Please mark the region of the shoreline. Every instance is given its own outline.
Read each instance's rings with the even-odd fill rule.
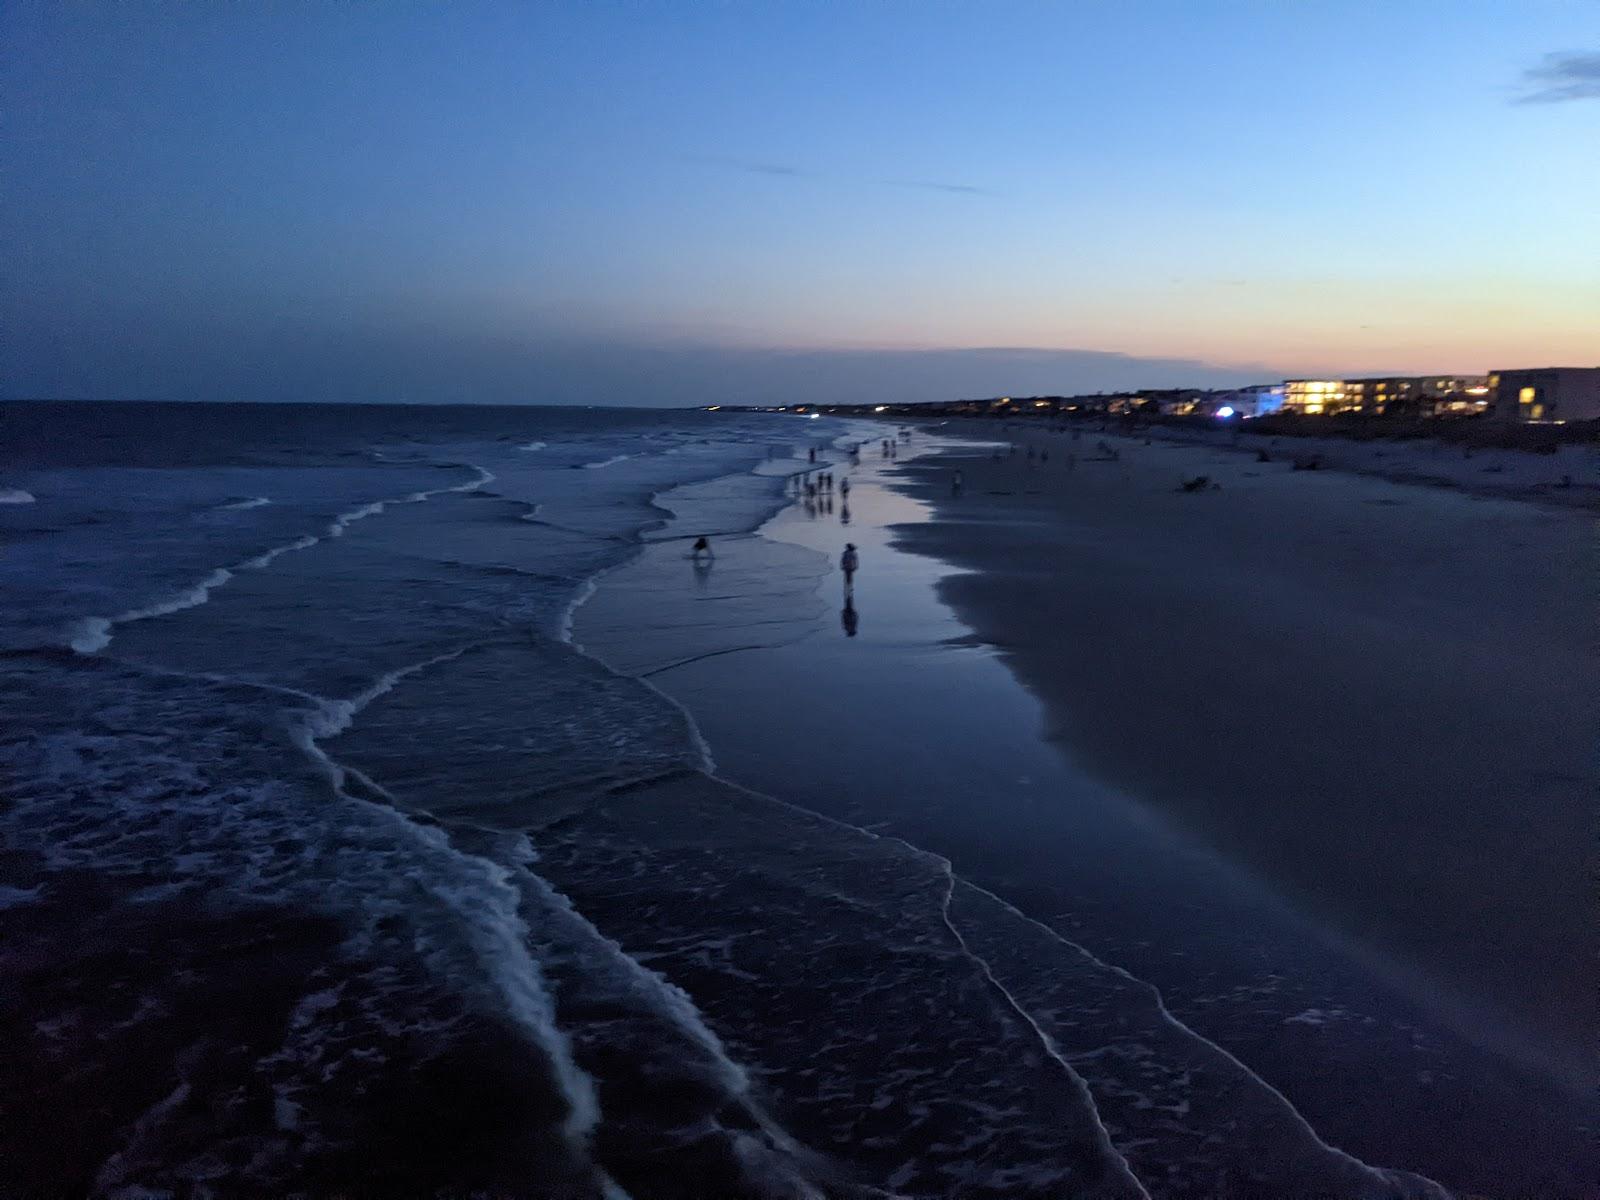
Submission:
[[[681,565],[660,554],[610,575],[583,618],[582,644],[617,670],[645,676],[686,710],[715,755],[719,779],[869,833],[888,833],[951,859],[959,872],[1065,937],[1087,939],[1113,963],[1167,951],[1204,954],[1212,1008],[1189,1006],[1219,1036],[1310,1114],[1312,1126],[1369,1161],[1424,1170],[1463,1155],[1455,1177],[1505,1182],[1540,1178],[1545,1191],[1566,1195],[1559,1163],[1568,1134],[1540,1129],[1540,1088],[1515,1080],[1443,1034],[1423,1033],[1427,1017],[1405,1015],[1406,1003],[1356,978],[1339,952],[1201,849],[1150,824],[1151,813],[1091,797],[1095,789],[1035,732],[1047,722],[1021,677],[932,594],[948,568],[925,557],[890,551],[910,520],[926,534],[936,528],[927,499],[896,500],[905,485],[873,470],[857,475],[855,533],[838,527],[839,514],[788,507],[754,535],[726,548],[692,599],[670,600]],[[815,552],[848,536],[862,540],[865,565],[857,590],[861,641],[846,636],[818,601],[839,579]],[[1526,1129],[1551,1166],[1528,1175],[1472,1164],[1474,1139],[1492,1139],[1499,1128]],[[1475,1114],[1461,1114],[1467,1082],[1436,1088],[1419,1080],[1453,1062],[1486,1094],[1508,1093]],[[970,752],[937,741],[952,718],[975,745]],[[1288,981],[1260,974],[1262,953],[1293,964]],[[994,812],[972,809],[968,798],[1004,785]],[[1073,810],[1038,807],[1047,795],[1079,795]],[[1145,881],[1139,905],[1128,906],[1128,873]],[[1456,1124],[1412,1115],[1451,1105]],[[902,480],[931,469],[924,458],[894,473]],[[1313,1077],[1285,1076],[1329,1071],[1329,1084],[1307,1088]],[[1392,1107],[1391,1120],[1412,1130],[1386,1130],[1380,1113]],[[1027,772],[1019,784],[995,778],[1008,769]],[[1170,947],[1138,948],[1155,931]],[[1262,926],[1241,942],[1229,929]]]

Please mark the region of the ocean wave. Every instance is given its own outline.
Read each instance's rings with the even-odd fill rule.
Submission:
[[[277,558],[285,554],[307,549],[319,543],[321,539],[315,536],[307,535],[268,550],[259,555],[242,561],[239,566],[245,569],[259,570],[265,567]]]
[[[493,746],[628,785],[693,758],[679,714],[645,686],[595,668],[549,639],[573,590],[623,552],[604,534],[552,534],[512,520],[491,503],[464,505],[450,529],[429,518],[368,543],[369,555],[306,563],[331,572],[327,588],[287,576],[240,596],[221,627],[186,621],[183,638],[128,638],[139,664],[60,653],[18,661],[35,675],[26,721],[0,730],[0,759],[20,785],[0,818],[4,839],[64,883],[0,893],[21,912],[55,904],[62,976],[87,980],[91,1010],[75,991],[38,1001],[41,1022],[83,1020],[84,1038],[64,1051],[71,1102],[93,1094],[108,1062],[120,1081],[85,1159],[88,1192],[217,1190],[292,1195],[352,1130],[383,1132],[389,1104],[414,1105],[432,1127],[440,1080],[491,1097],[501,1076],[549,1078],[556,1103],[515,1092],[491,1149],[547,1155],[545,1119],[567,1150],[507,1176],[480,1175],[476,1156],[445,1153],[495,1113],[443,1114],[431,1153],[484,1194],[502,1194],[504,1179],[582,1179],[599,1185],[550,1190],[553,1195],[650,1194],[654,1178],[710,1179],[710,1168],[728,1173],[727,1194],[860,1195],[860,1188],[814,1186],[832,1169],[774,1118],[769,1095],[678,986],[610,941],[543,876],[531,841],[483,834],[421,809],[417,781],[402,769],[458,755],[462,764],[494,767]],[[481,489],[496,476],[482,467],[464,482],[356,505],[311,532],[205,574],[189,587],[72,625],[71,646],[87,655],[109,644],[117,623],[192,609],[237,575],[333,537],[390,506]],[[82,871],[93,881],[96,934],[120,930],[139,951],[131,975],[99,988],[101,967],[76,971]],[[294,675],[294,655],[275,644],[286,621],[303,622],[314,651],[337,660],[312,679]],[[522,693],[554,694],[557,719],[529,725],[530,703],[509,714],[493,666]],[[472,780],[439,771],[421,798],[473,799]],[[489,1056],[503,1028],[528,1054]],[[381,590],[399,579],[418,586],[401,606]],[[157,1013],[126,1030],[122,1002]],[[338,923],[333,941],[305,929],[325,916]],[[620,1161],[614,1185],[594,1162],[606,1154]],[[525,576],[543,565],[553,585],[537,590]],[[457,696],[483,701],[457,722]],[[484,572],[509,572],[504,588],[484,585]],[[553,754],[538,740],[547,725],[559,739]]]
[[[329,913],[345,925],[345,953],[359,961],[413,960],[425,967],[431,986],[468,999],[517,1030],[548,1064],[565,1103],[561,1123],[573,1157],[581,1160],[600,1111],[591,1079],[573,1061],[534,953],[512,867],[460,850],[439,826],[421,823],[346,786],[352,776],[320,749],[318,735],[344,725],[363,704],[429,664],[417,663],[379,679],[349,701],[318,700],[289,722],[290,741],[303,752],[306,771],[296,772],[272,746],[272,721],[237,685],[119,673],[113,666],[72,681],[48,676],[42,663],[14,682],[33,693],[41,712],[97,712],[99,733],[68,727],[15,730],[0,741],[0,755],[16,785],[2,823],[9,843],[57,871],[94,870],[101,878],[127,878],[135,903],[156,904],[203,892],[211,908]],[[301,1061],[280,1063],[292,1078],[310,1071],[279,1098],[297,1110],[316,1096],[331,1046]],[[436,1021],[415,1007],[420,1001],[396,995],[373,1017],[422,1030]],[[129,1144],[161,1142],[154,1127],[194,1117],[156,1106],[129,1129]],[[80,702],[63,707],[47,693],[68,688]],[[117,1178],[139,1182],[124,1161],[107,1164]]]
[[[465,464],[477,473],[477,478],[461,484],[415,492],[402,497],[370,502],[337,516],[325,529],[321,536],[306,535],[226,567],[216,568],[196,584],[164,599],[111,616],[93,616],[81,618],[69,625],[65,644],[79,653],[97,653],[111,644],[115,626],[171,614],[206,603],[213,590],[227,583],[240,570],[262,570],[282,555],[307,549],[327,538],[340,538],[351,524],[382,513],[391,505],[424,502],[436,496],[477,491],[496,478],[492,472],[476,465]]]
[[[215,506],[218,511],[239,511],[253,509],[269,505],[273,502],[268,497],[251,497],[223,503]]]
[[[168,615],[206,603],[212,591],[234,578],[234,569],[217,568],[199,582],[181,592],[145,606],[129,610],[110,618],[88,617],[76,622],[69,633],[67,645],[78,653],[95,653],[107,647],[112,639],[112,630],[117,625]]]
[[[519,445],[518,449],[522,451],[534,451],[541,450],[547,447],[547,443],[540,441],[534,441],[525,444]]]
[[[0,488],[0,504],[30,504],[36,502],[36,498],[30,493],[22,489],[10,488]]]
[[[580,469],[594,470],[603,469],[635,457],[634,454],[625,453],[612,456],[602,460],[587,463],[579,464]]]

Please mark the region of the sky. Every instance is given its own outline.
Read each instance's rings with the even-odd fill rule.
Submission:
[[[1285,377],[1600,364],[1600,0],[1127,1],[1098,3],[585,0],[581,3],[9,3],[0,7],[0,108],[6,167],[0,186],[0,395],[122,398],[673,404],[927,399],[1261,382]]]

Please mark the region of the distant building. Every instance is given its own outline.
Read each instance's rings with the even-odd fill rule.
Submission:
[[[1493,411],[1496,418],[1507,421],[1564,422],[1600,419],[1600,367],[1578,368],[1551,368],[1495,371],[1488,376],[1493,398]]]
[[[1352,407],[1347,383],[1342,380],[1325,380],[1291,379],[1284,382],[1283,412],[1304,415],[1323,415],[1347,411]]]
[[[1225,413],[1230,416],[1253,417],[1266,415],[1277,411],[1283,406],[1284,394],[1284,385],[1280,383],[1256,385],[1232,389],[1219,389],[1208,392],[1196,411],[1213,416]]]
[[[1378,377],[1343,380],[1287,380],[1284,385],[1283,407],[1286,411],[1310,415],[1327,415],[1344,412],[1401,415],[1435,416],[1453,412],[1464,413],[1488,409],[1490,401],[1490,383],[1484,376],[1458,375],[1454,376]]]

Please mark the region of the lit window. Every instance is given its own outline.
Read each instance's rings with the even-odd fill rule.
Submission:
[[[1520,389],[1519,396],[1519,403],[1525,405],[1533,404],[1536,398],[1537,392],[1536,388],[1531,386]]]

